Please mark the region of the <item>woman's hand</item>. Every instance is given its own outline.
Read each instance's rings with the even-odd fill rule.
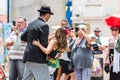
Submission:
[[[38,46],[39,48],[40,42],[39,40],[38,40],[33,40],[32,44]]]
[[[84,29],[80,28],[79,27],[79,31],[81,34],[85,34]]]
[[[106,65],[110,63],[109,62],[106,58],[104,61],[105,66]]]
[[[58,53],[57,58],[60,58],[62,53]]]
[[[101,45],[99,46],[99,50],[103,50],[107,47]]]

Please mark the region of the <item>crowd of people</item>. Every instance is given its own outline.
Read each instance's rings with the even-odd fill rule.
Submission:
[[[15,25],[12,28],[12,30],[6,42],[6,47],[9,53],[9,80],[103,80],[103,76],[99,77],[93,77],[91,76],[94,57],[98,54],[103,54],[102,50],[107,50],[105,61],[101,58],[100,59],[100,63],[102,67],[103,71],[104,69],[103,63],[104,64],[105,62],[105,66],[109,64],[110,69],[109,73],[110,75],[110,79],[108,80],[119,80],[120,76],[120,60],[119,53],[114,47],[117,42],[119,36],[120,30],[120,26],[111,26],[110,28],[112,36],[109,40],[109,42],[108,46],[103,46],[102,43],[100,34],[101,30],[99,28],[95,28],[93,34],[91,35],[87,34],[87,27],[85,24],[81,24],[73,28],[70,27],[67,20],[65,19],[61,20],[61,27],[51,34],[49,34],[49,26],[46,22],[50,19],[51,15],[55,15],[54,14],[51,10],[50,6],[40,6],[42,7],[38,10],[39,14],[39,17],[31,23],[27,24],[27,20],[25,18],[21,17],[18,18]],[[73,64],[71,69],[67,68],[70,67],[69,64]]]

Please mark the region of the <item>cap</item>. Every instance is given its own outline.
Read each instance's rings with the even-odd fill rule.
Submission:
[[[95,33],[95,31],[100,32],[102,31],[98,28],[95,28],[94,31]]]
[[[86,30],[87,30],[87,26],[82,24],[80,25],[78,25],[78,27],[83,29]]]

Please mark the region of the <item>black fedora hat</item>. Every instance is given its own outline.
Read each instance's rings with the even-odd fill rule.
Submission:
[[[50,6],[41,6],[41,7],[38,11],[38,12],[42,12],[51,13],[49,14],[53,15],[53,12],[51,12]]]

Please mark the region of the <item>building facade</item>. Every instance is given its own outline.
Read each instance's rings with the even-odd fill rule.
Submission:
[[[11,0],[11,7],[12,5],[11,12],[11,19],[12,21],[17,19],[19,16],[28,18],[27,19],[29,23],[30,22],[37,18],[39,15],[37,11],[40,7],[42,5],[47,5],[51,6],[52,10],[54,13],[54,14],[50,19],[48,22],[49,25],[52,26],[60,25],[61,18],[62,19],[66,17],[65,12],[66,14],[66,2],[68,1],[72,1],[72,7],[71,5],[70,9],[72,12],[72,17],[70,18],[72,21],[73,26],[75,26],[75,24],[84,23],[88,25],[89,27],[89,31],[92,32],[93,32],[94,28],[98,27],[102,30],[101,35],[106,37],[111,35],[108,27],[105,26],[107,26],[104,21],[105,18],[111,15],[120,13],[120,4],[119,6],[120,0],[110,0],[112,1],[106,0]]]
[[[73,3],[72,10],[72,14],[73,14],[71,19],[72,19],[73,24],[80,23],[84,23],[90,26],[90,32],[93,32],[94,28],[98,27],[102,30],[101,35],[106,37],[111,35],[110,32],[109,28],[105,26],[107,26],[105,23],[104,19],[109,16],[112,15],[116,14],[120,14],[120,4],[119,6],[120,0],[74,0],[72,1]]]
[[[22,17],[26,17],[26,18],[28,22],[28,23],[32,21],[38,17],[39,16],[39,12],[38,14],[37,10],[40,9],[41,5],[47,5],[51,6],[52,12],[53,10],[54,16],[53,14],[48,22],[49,25],[52,26],[56,25],[60,25],[60,23],[61,19],[65,18],[65,5],[66,1],[64,0],[11,0],[12,7],[11,12],[11,19],[12,21],[17,19],[19,16]]]

